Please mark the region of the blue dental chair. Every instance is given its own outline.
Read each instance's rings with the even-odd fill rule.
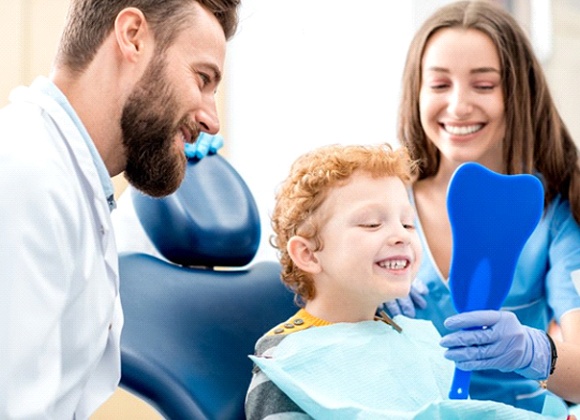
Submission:
[[[253,353],[255,341],[270,328],[290,317],[296,310],[292,295],[279,280],[280,268],[277,262],[261,262],[249,265],[257,250],[260,237],[260,220],[255,202],[246,184],[232,166],[220,155],[211,155],[196,163],[189,162],[185,180],[177,192],[163,199],[154,199],[133,191],[133,201],[136,212],[146,233],[163,258],[139,253],[124,253],[120,255],[120,294],[124,311],[125,323],[121,338],[122,387],[148,402],[167,419],[243,419],[245,394],[251,378],[252,361],[246,356]]]

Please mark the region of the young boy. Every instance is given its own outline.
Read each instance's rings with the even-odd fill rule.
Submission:
[[[438,344],[440,337],[430,322],[399,317],[394,322],[383,313],[377,318],[376,310],[382,302],[407,295],[420,262],[422,248],[414,226],[415,215],[409,201],[406,185],[413,177],[414,166],[405,149],[394,150],[388,145],[364,146],[332,145],[315,150],[300,157],[292,166],[289,175],[278,192],[272,218],[274,245],[278,250],[282,267],[282,280],[296,295],[296,302],[301,308],[292,318],[274,328],[258,340],[253,360],[256,364],[246,400],[246,416],[250,420],[282,415],[286,418],[354,418],[358,415],[386,418],[411,418],[412,413],[437,418],[449,410],[462,418],[481,418],[483,412],[493,416],[509,413],[514,418],[542,418],[537,415],[496,403],[446,400],[454,364],[443,358],[443,350]]]
[[[295,316],[269,332],[258,341],[255,355],[260,356],[276,347],[289,334],[315,326],[323,326],[339,322],[356,322],[374,319],[377,306],[385,301],[407,295],[420,260],[421,247],[414,226],[414,213],[408,199],[405,184],[411,180],[412,165],[405,150],[393,151],[389,146],[341,146],[336,145],[318,149],[299,158],[293,165],[289,175],[277,195],[272,224],[275,234],[275,246],[279,252],[284,283],[296,293],[297,304],[302,307]],[[256,368],[246,404],[248,418],[262,418],[270,414],[285,412],[304,412]]]

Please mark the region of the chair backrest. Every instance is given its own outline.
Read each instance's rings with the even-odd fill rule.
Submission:
[[[251,377],[252,364],[247,356],[252,353],[257,339],[274,325],[290,317],[296,311],[292,294],[280,282],[280,268],[277,262],[250,263],[258,248],[260,234],[259,215],[253,198],[247,186],[232,166],[217,154],[188,165],[186,178],[178,191],[165,199],[155,199],[136,193],[132,196],[136,212],[148,236],[166,260],[139,253],[125,253],[120,256],[120,290],[126,323],[121,338],[122,386],[148,401],[168,419],[244,419],[244,399]]]

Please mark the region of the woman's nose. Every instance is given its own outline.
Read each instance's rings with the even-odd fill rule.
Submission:
[[[450,94],[448,105],[448,110],[451,115],[458,118],[462,118],[468,115],[472,112],[472,106],[469,93],[465,89],[459,88],[455,88]]]

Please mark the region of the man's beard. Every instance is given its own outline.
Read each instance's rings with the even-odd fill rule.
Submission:
[[[131,185],[148,195],[155,197],[161,197],[173,193],[180,185],[185,175],[186,159],[184,152],[180,147],[176,147],[175,138],[180,134],[180,127],[185,125],[192,134],[192,139],[198,138],[198,128],[185,116],[177,123],[178,105],[174,91],[167,80],[166,71],[166,61],[162,58],[156,58],[151,63],[127,100],[124,106],[121,119],[121,126],[127,163],[125,170],[125,177]]]

